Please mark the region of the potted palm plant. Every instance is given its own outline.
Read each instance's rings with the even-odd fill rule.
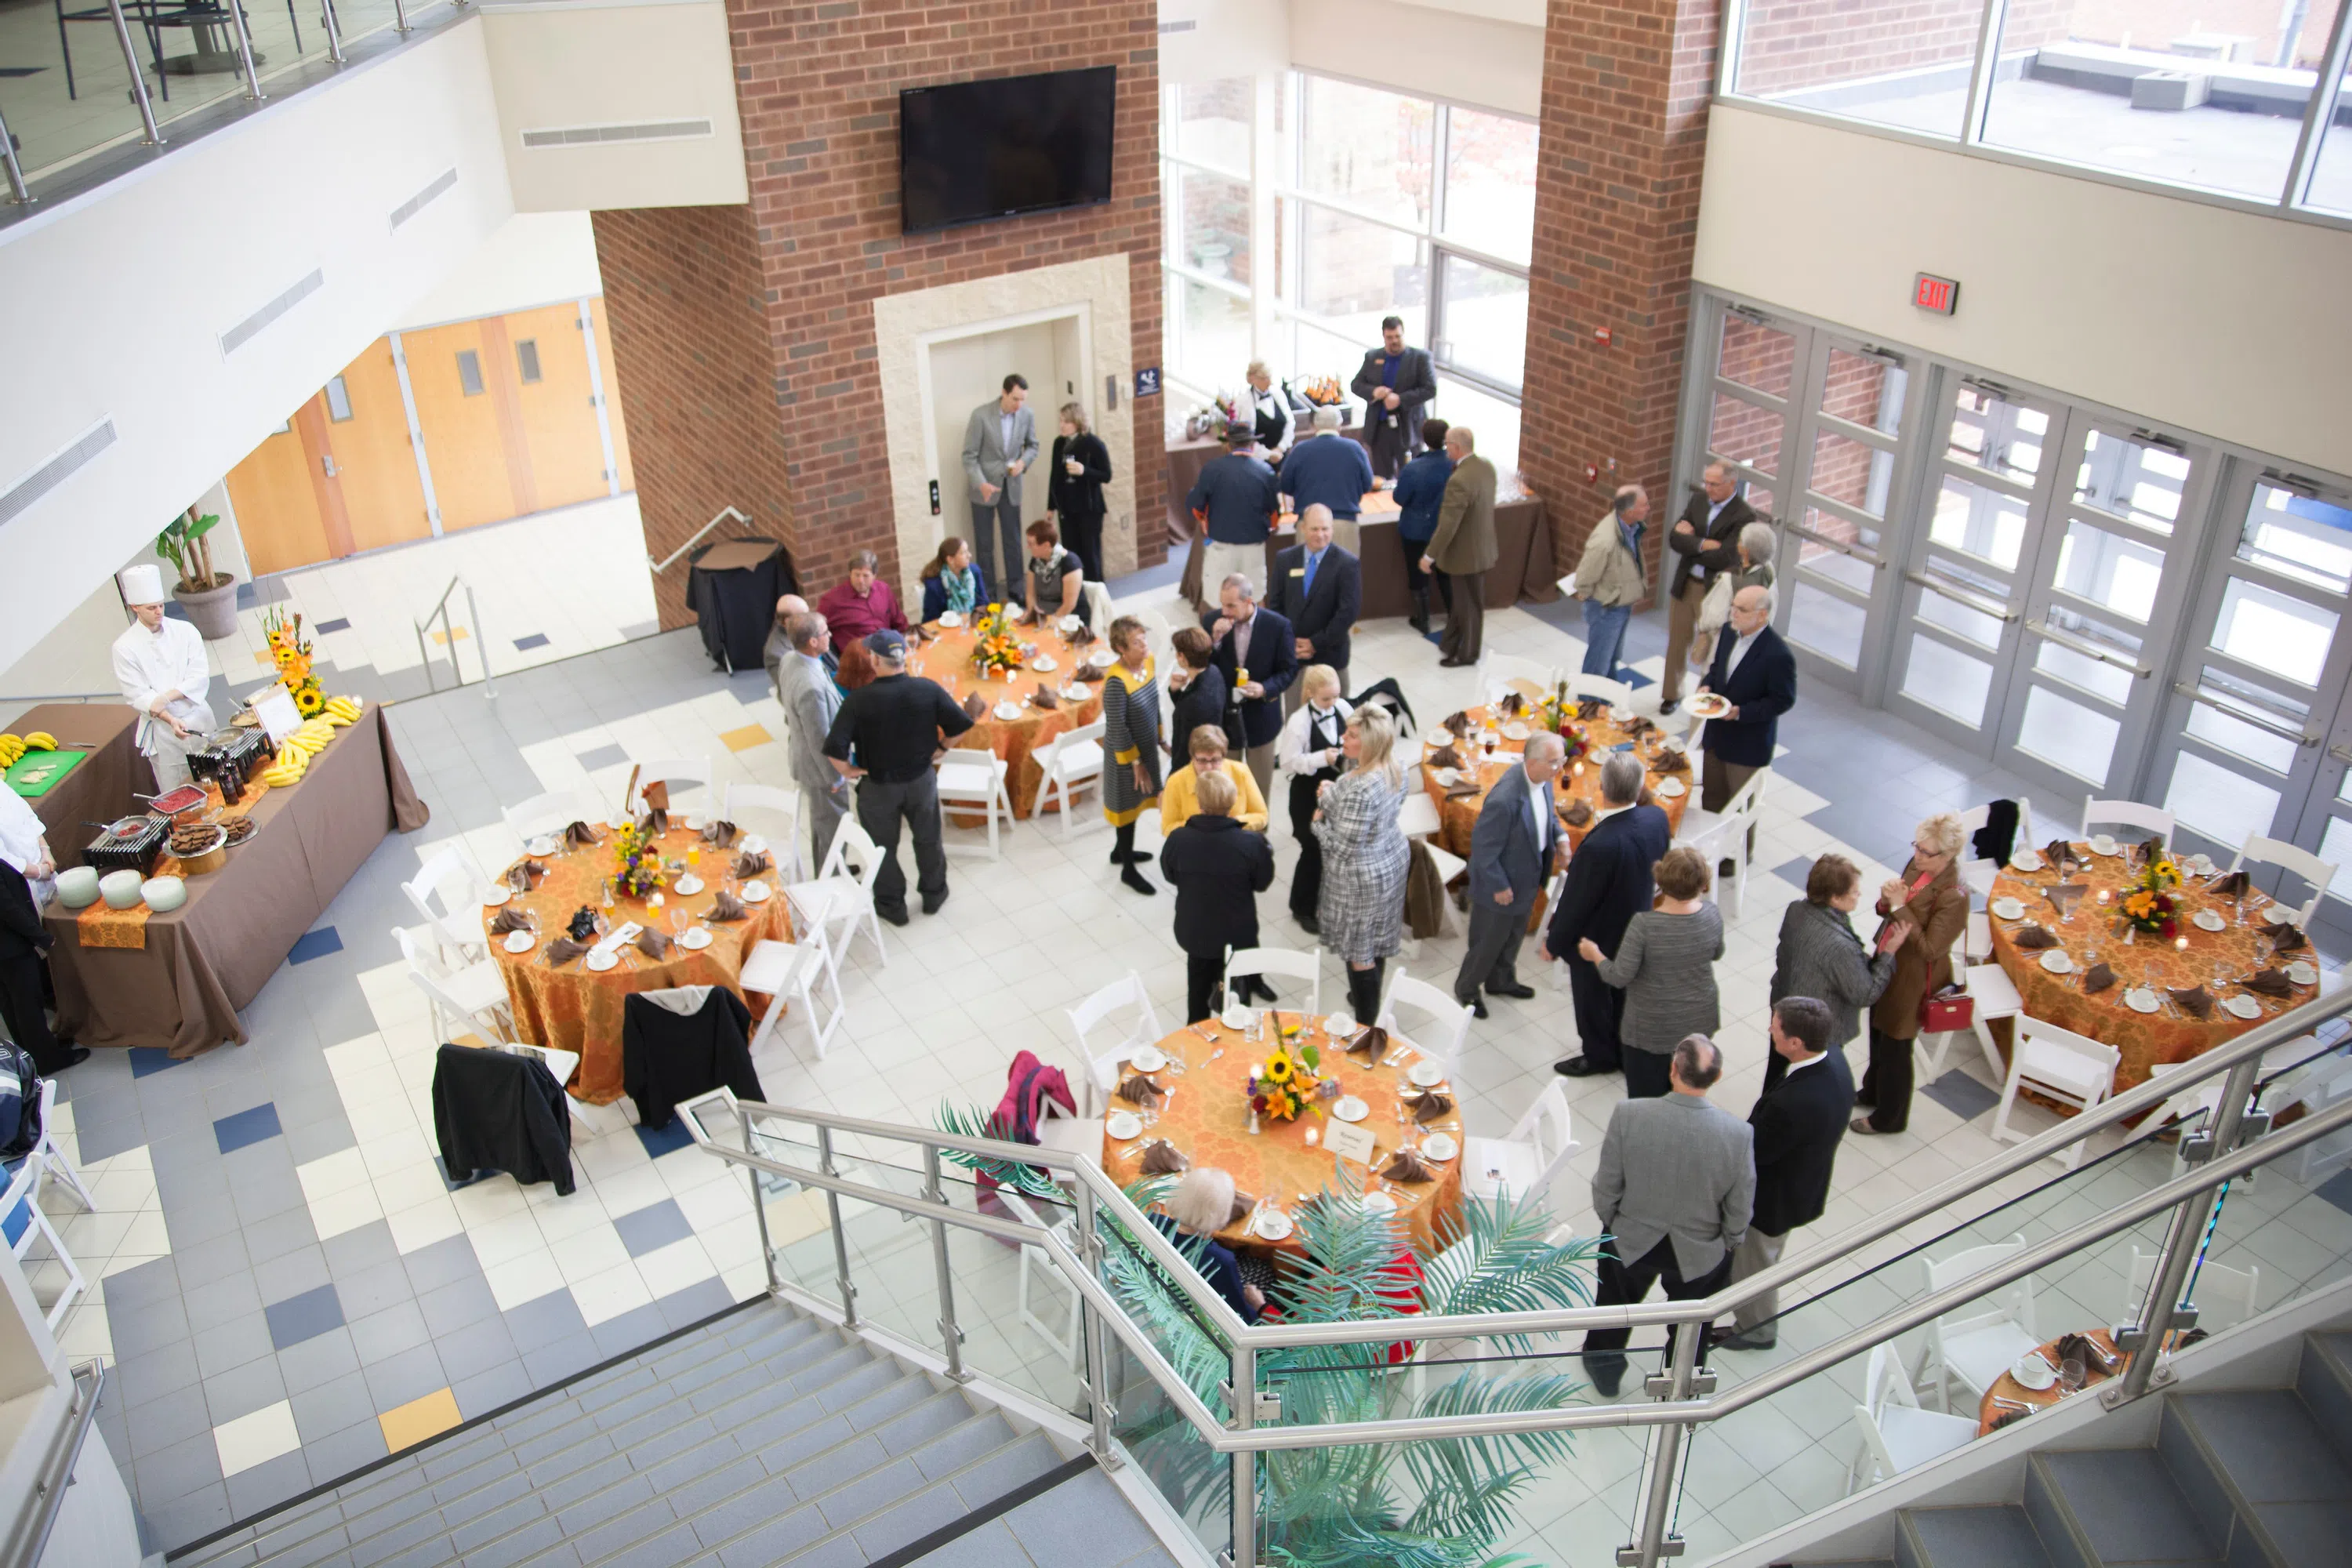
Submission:
[[[179,574],[173,596],[205,640],[223,640],[235,635],[236,623],[236,583],[232,574],[213,571],[208,534],[220,521],[218,514],[199,514],[193,505],[159,535],[156,544],[158,553],[170,561]]]

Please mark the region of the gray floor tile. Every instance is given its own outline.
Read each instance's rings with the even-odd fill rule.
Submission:
[[[355,1347],[364,1366],[427,1343],[430,1335],[420,1310],[413,1300],[352,1321],[350,1325]]]
[[[1004,1515],[1003,1521],[1018,1542],[1039,1562],[1117,1562],[1158,1543],[1110,1481],[1097,1470],[1080,1475]]]
[[[521,1361],[512,1361],[496,1364],[483,1371],[453,1382],[452,1387],[461,1415],[469,1420],[504,1406],[530,1394],[535,1386]]]
[[[281,1352],[344,1326],[346,1320],[345,1307],[334,1284],[323,1284],[299,1294],[270,1303],[264,1311],[274,1346]]]
[[[918,1559],[911,1568],[1029,1568],[1034,1562],[1001,1517]]]
[[[128,1452],[132,1459],[144,1458],[191,1437],[209,1432],[214,1424],[202,1385],[193,1384],[136,1407],[137,1419],[126,1427],[131,1441]],[[112,1392],[111,1377],[108,1392]]]
[[[338,1274],[338,1289],[347,1311],[355,1321],[415,1300],[412,1283],[397,1258],[349,1274]]]
[[[278,1352],[280,1371],[289,1393],[300,1393],[357,1373],[361,1366],[347,1327],[337,1327]]]
[[[560,1289],[507,1310],[506,1317],[519,1344],[528,1347],[546,1346],[566,1340],[584,1338],[587,1327],[574,1299],[568,1289]]]
[[[174,1258],[165,1256],[127,1268],[107,1277],[105,1284],[106,1299],[110,1308],[149,1304],[164,1300],[180,1298],[182,1286]]]
[[[177,1250],[174,1257],[182,1287],[190,1290],[241,1272],[258,1273],[243,1233],[236,1229],[205,1239],[199,1246],[184,1237],[178,1215],[172,1213],[168,1199],[166,1204],[167,1226]],[[229,1203],[225,1191],[216,1201],[223,1212],[228,1208]],[[109,1279],[109,1299],[112,1299],[113,1282]]]
[[[161,1348],[140,1355],[124,1355],[118,1338],[117,1353],[124,1356],[113,1368],[109,1382],[122,1407],[134,1408],[175,1392],[201,1384],[201,1377],[192,1341],[184,1339],[169,1342]]]
[[[205,1285],[188,1288],[184,1296],[191,1321],[201,1327],[262,1311],[265,1302],[250,1273],[234,1274]]]
[[[417,1300],[429,1330],[439,1339],[467,1326],[499,1315],[494,1294],[484,1279],[476,1274],[418,1294]]]
[[[308,1490],[313,1483],[304,1453],[298,1449],[226,1477],[226,1483],[233,1515],[241,1519]]]
[[[673,1199],[665,1199],[656,1205],[614,1218],[613,1225],[632,1257],[637,1257],[692,1236],[692,1228]]]
[[[402,1260],[419,1295],[466,1278],[481,1279],[479,1263],[469,1238],[460,1233],[404,1255]]]
[[[273,1348],[265,1315],[257,1310],[198,1331],[194,1337],[198,1365],[208,1379],[270,1354]]]
[[[299,1247],[317,1245],[319,1241],[306,1206],[299,1206],[299,1185],[294,1190],[298,1206],[244,1226],[245,1239],[249,1255],[257,1264]]]
[[[386,1221],[378,1220],[328,1238],[322,1244],[331,1275],[339,1281],[364,1270],[402,1261]]]
[[[131,1462],[142,1507],[172,1501],[221,1479],[216,1446],[210,1429]]]
[[[493,1314],[436,1336],[433,1346],[452,1382],[469,1378],[501,1363],[520,1361],[520,1352],[502,1318]]]
[[[118,1307],[112,1300],[110,1281],[109,1321],[115,1353],[127,1362],[170,1345],[188,1342],[194,1333],[183,1301],[177,1295],[145,1302],[125,1303]]]
[[[226,1486],[217,1480],[174,1500],[150,1504],[142,1489],[139,1505],[142,1518],[158,1541],[174,1545],[197,1539],[232,1523],[234,1517]]]
[[[276,1357],[266,1353],[228,1371],[206,1378],[203,1389],[215,1426],[231,1421],[286,1398],[287,1391]]]
[[[317,1485],[341,1478],[385,1456],[386,1448],[380,1423],[373,1416],[316,1440],[306,1440],[303,1451]]]
[[[325,1254],[320,1247],[305,1247],[286,1253],[251,1269],[257,1289],[265,1303],[281,1301],[330,1284],[330,1277]]]
[[[451,1385],[432,1345],[421,1344],[382,1360],[363,1364],[362,1373],[379,1411],[389,1410]]]
[[[386,1406],[377,1405],[362,1374],[353,1371],[292,1395],[290,1400],[298,1430],[308,1443],[314,1434],[322,1435],[336,1432],[357,1423],[373,1420]]]

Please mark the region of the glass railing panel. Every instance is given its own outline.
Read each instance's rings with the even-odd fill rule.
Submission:
[[[64,0],[60,10],[46,16],[20,7],[17,24],[0,29],[0,108],[17,143],[19,163],[29,178],[114,143],[139,141],[143,129],[132,96],[131,75],[111,13],[101,0]],[[236,71],[213,68],[236,60],[235,43],[224,18],[218,28],[171,23],[185,7],[126,3],[124,13],[145,89],[159,122],[243,90]]]

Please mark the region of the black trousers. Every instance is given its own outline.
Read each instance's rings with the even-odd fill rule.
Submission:
[[[928,770],[913,780],[887,784],[869,776],[857,784],[856,805],[859,822],[882,852],[883,865],[873,887],[877,909],[887,915],[905,912],[907,880],[897,856],[902,823],[910,830],[918,872],[918,890],[928,899],[947,892],[947,868],[935,774]]]
[[[1596,967],[1571,951],[1563,955],[1569,968],[1573,1008],[1583,1056],[1602,1069],[1618,1070],[1622,1060],[1619,1030],[1624,1004],[1623,993],[1602,981]]]
[[[1222,982],[1223,953],[1222,949],[1216,952],[1187,954],[1187,1022],[1199,1022],[1215,1016],[1213,998]]]
[[[36,953],[0,958],[0,1020],[5,1022],[11,1038],[33,1058],[36,1069],[47,1076],[63,1068],[67,1047],[52,1035],[44,1008],[45,974],[42,961]]]
[[[1647,1051],[1627,1045],[1621,1051],[1626,1099],[1662,1098],[1672,1091],[1670,1055]]]
[[[1451,597],[1445,576],[1443,573],[1423,571],[1421,562],[1430,540],[1425,538],[1417,540],[1403,539],[1400,535],[1402,550],[1404,555],[1409,592],[1418,594],[1435,586],[1443,602],[1450,607]]]
[[[1466,1005],[1475,1001],[1481,986],[1517,985],[1516,963],[1528,925],[1528,904],[1517,900],[1507,907],[1495,904],[1490,898],[1474,899],[1470,911],[1467,949],[1453,988],[1456,1000]]]
[[[1300,851],[1289,896],[1289,908],[1295,918],[1312,921],[1317,915],[1323,876],[1323,858],[1319,839],[1311,827],[1317,804],[1318,778],[1314,775],[1293,775],[1289,794],[1289,819]]]
[[[1871,1107],[1870,1124],[1875,1132],[1895,1133],[1906,1131],[1915,1077],[1914,1040],[1893,1038],[1874,1026],[1869,1029],[1869,1064],[1857,1096],[1858,1103]]]
[[[1458,584],[1449,582],[1446,597],[1447,619],[1440,645],[1442,656],[1460,663],[1475,663],[1483,648],[1483,575],[1465,575]]]
[[[1619,1258],[1614,1239],[1605,1242],[1598,1260],[1598,1287],[1592,1304],[1596,1306],[1628,1305],[1643,1301],[1653,1285],[1663,1281],[1667,1300],[1675,1300],[1702,1299],[1721,1289],[1728,1279],[1735,1254],[1727,1248],[1716,1265],[1702,1275],[1685,1280],[1676,1260],[1672,1237],[1667,1237],[1629,1265]],[[1586,1357],[1606,1356],[1620,1361],[1632,1331],[1626,1329],[1588,1331],[1581,1350]]]
[[[1081,561],[1084,581],[1105,581],[1101,552],[1103,519],[1099,514],[1088,516],[1065,511],[1058,516],[1060,530],[1064,545]]]

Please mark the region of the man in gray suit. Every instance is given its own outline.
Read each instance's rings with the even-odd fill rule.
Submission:
[[[822,749],[843,700],[823,661],[830,647],[830,631],[824,616],[805,611],[787,617],[783,632],[790,649],[779,661],[776,675],[778,696],[789,721],[788,767],[801,793],[802,814],[808,826],[811,847],[810,876],[820,872],[837,830],[851,804],[849,781],[834,767]]]
[[[1527,742],[1521,764],[1507,773],[1486,795],[1475,826],[1468,868],[1470,911],[1468,947],[1454,985],[1454,996],[1482,1019],[1489,1016],[1481,993],[1520,999],[1533,998],[1535,991],[1517,979],[1516,961],[1537,893],[1558,858],[1561,837],[1551,786],[1564,762],[1564,744],[1557,734],[1537,731]]]
[[[985,574],[1008,603],[1017,603],[1025,563],[1021,512],[1022,476],[1039,453],[1033,414],[1024,406],[1029,384],[1017,373],[1004,376],[1001,398],[978,406],[970,417],[961,456],[972,512],[974,551],[982,557]]]
[[[1694,1034],[1677,1043],[1670,1061],[1671,1093],[1664,1097],[1621,1101],[1612,1111],[1593,1182],[1593,1202],[1604,1239],[1594,1306],[1641,1302],[1653,1284],[1663,1279],[1669,1300],[1703,1299],[1724,1286],[1750,1222],[1755,1184],[1751,1127],[1707,1100],[1706,1092],[1721,1077],[1723,1054],[1706,1036]],[[1588,1331],[1580,1353],[1595,1387],[1604,1397],[1615,1397],[1625,1368],[1629,1329]]]

